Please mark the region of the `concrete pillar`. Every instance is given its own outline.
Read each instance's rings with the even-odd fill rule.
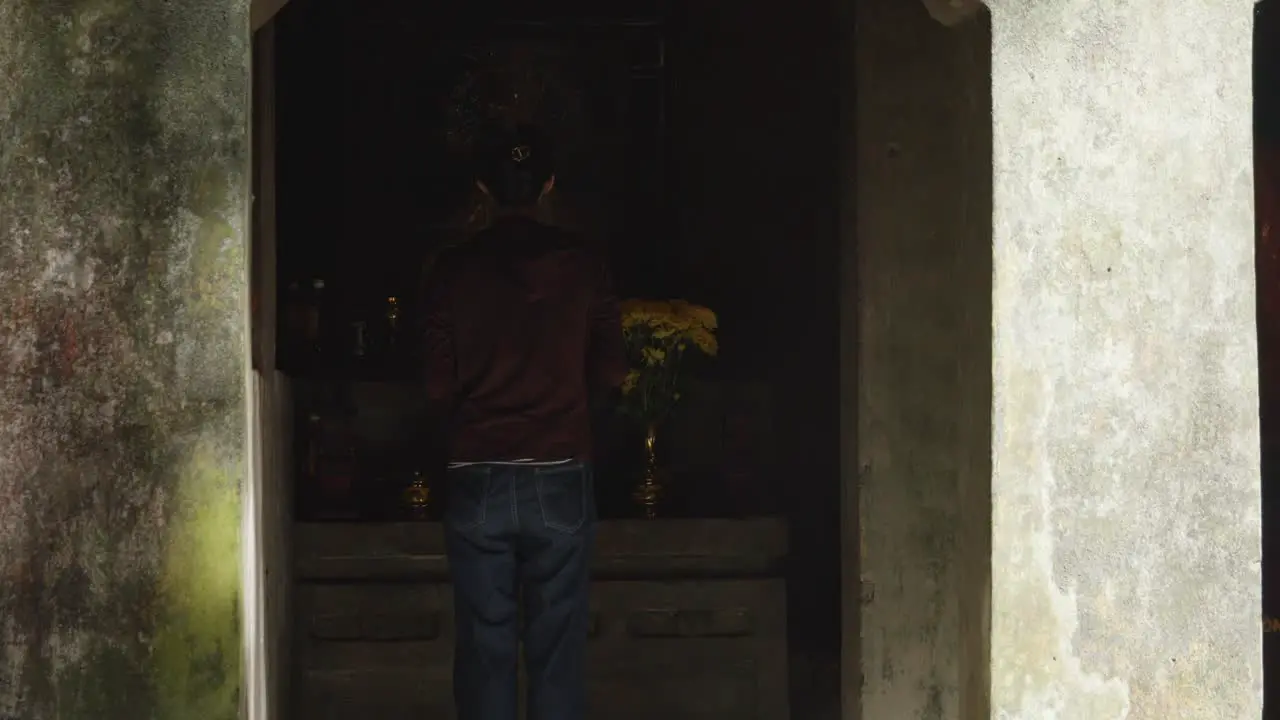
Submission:
[[[1254,302],[1249,1],[998,0],[988,16],[949,0],[856,2],[854,153],[857,172],[848,188],[846,291],[845,356],[844,418],[858,430],[845,459],[847,555],[859,557],[858,568],[846,567],[846,688],[846,718],[1071,719],[1258,718],[1261,688],[1259,459]]]
[[[249,16],[246,0],[11,0],[0,4],[0,718],[236,719],[241,699],[241,491],[246,471],[244,406]]]
[[[1173,718],[1259,718],[1261,705],[1260,498],[1252,172],[1252,0],[996,0],[993,9],[994,234],[991,654],[993,715],[1011,720],[1055,718],[1154,720]]]

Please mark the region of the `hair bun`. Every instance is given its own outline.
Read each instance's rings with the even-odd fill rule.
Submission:
[[[517,206],[535,203],[543,191],[545,185],[554,174],[553,159],[555,155],[552,140],[537,128],[529,125],[522,125],[515,127],[495,126],[483,135],[475,147],[475,176],[500,205]]]

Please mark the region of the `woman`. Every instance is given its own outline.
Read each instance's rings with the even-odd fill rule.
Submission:
[[[596,525],[591,461],[590,394],[619,387],[627,371],[618,305],[603,261],[577,236],[538,221],[539,207],[555,185],[551,144],[533,127],[489,134],[477,155],[477,187],[494,201],[493,223],[469,242],[444,253],[434,270],[425,311],[424,349],[426,393],[447,439],[449,498],[445,521],[447,551],[454,582],[457,641],[454,670],[454,690],[459,720],[516,720],[518,649],[523,642],[529,681],[527,707],[529,720],[582,720],[586,713],[584,679],[588,616],[588,562]]]

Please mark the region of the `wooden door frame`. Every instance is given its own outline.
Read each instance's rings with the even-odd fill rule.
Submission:
[[[243,668],[242,717],[248,720],[286,720],[290,714],[292,575],[291,550],[292,506],[288,459],[291,430],[289,383],[275,366],[277,313],[276,214],[275,26],[272,19],[288,0],[254,0],[251,6],[252,24],[250,136],[250,197],[248,346],[245,384],[249,466],[243,490],[242,517],[242,627]]]

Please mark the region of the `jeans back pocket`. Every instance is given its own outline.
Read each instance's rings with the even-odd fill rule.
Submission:
[[[576,533],[584,524],[588,516],[589,490],[589,469],[581,463],[570,463],[563,466],[544,467],[536,469],[535,478],[537,494],[544,523],[547,528],[569,534]]]
[[[489,492],[491,485],[491,467],[474,465],[448,469],[449,487],[449,496],[444,521],[457,530],[466,530],[485,524]]]

